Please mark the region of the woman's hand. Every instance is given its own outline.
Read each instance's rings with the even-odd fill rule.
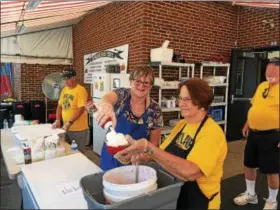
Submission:
[[[98,105],[98,110],[95,114],[95,119],[100,127],[101,126],[102,126],[110,119],[112,120],[113,126],[114,128],[116,125],[116,119],[114,111],[112,104],[108,103],[102,103]]]
[[[128,158],[129,156],[138,155],[140,153],[146,152],[148,141],[145,139],[141,139],[137,140],[137,141],[133,139],[128,135],[127,134],[126,138],[130,146],[119,152],[113,156],[117,159],[122,158]]]
[[[136,163],[137,162],[140,164],[146,164],[150,159],[151,161],[151,159],[148,154],[142,153],[136,155],[132,155],[131,160],[131,162],[134,166]]]

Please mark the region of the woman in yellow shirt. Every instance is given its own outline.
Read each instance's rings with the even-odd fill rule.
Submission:
[[[223,172],[223,166],[227,151],[227,143],[223,132],[219,125],[210,117],[206,114],[213,99],[212,89],[207,83],[200,79],[194,78],[181,83],[179,87],[180,91],[178,101],[181,113],[184,119],[178,122],[168,137],[159,148],[156,147],[145,139],[135,141],[128,137],[131,146],[116,154],[116,158],[125,159],[132,154],[143,155],[140,153],[149,153],[150,160],[154,160],[161,165],[164,169],[185,182],[181,189],[177,204],[177,209],[220,209],[220,185]]]

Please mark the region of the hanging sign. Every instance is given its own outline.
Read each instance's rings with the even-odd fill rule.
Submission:
[[[92,54],[84,55],[84,83],[91,84],[92,84],[92,78],[94,73],[97,72],[106,72],[106,68],[108,69],[109,64],[110,65],[115,66],[119,66],[120,72],[121,73],[127,73],[128,57],[128,44],[124,45],[106,50],[93,53]]]

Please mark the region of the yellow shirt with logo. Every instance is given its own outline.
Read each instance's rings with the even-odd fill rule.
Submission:
[[[215,193],[219,192],[219,193],[213,200],[209,202],[208,209],[219,209],[221,201],[220,195],[220,187],[221,179],[223,175],[223,166],[227,153],[227,144],[225,136],[223,131],[220,126],[216,124],[216,123],[213,119],[209,117],[197,136],[194,145],[192,149],[187,157],[187,160],[197,165],[201,170],[204,175],[197,179],[198,184],[200,189],[207,198],[211,198]],[[188,139],[193,139],[196,132],[198,128],[200,123],[194,124],[186,124],[186,120],[181,120],[173,129],[171,133],[167,138],[160,146],[161,149],[165,150],[172,141],[178,132],[186,125],[183,131],[184,137],[182,141],[183,145],[180,145],[180,141],[176,141],[176,144],[182,149],[186,149],[188,146]]]
[[[266,80],[266,82],[262,82],[258,87],[256,92],[251,102],[252,105],[248,113],[248,122],[249,126],[251,129],[262,130],[266,130],[275,129],[279,128],[279,107],[280,109],[279,102],[279,84],[273,86],[269,88],[269,84]],[[267,90],[267,98],[263,97],[263,93]]]
[[[62,108],[62,118],[64,123],[66,123],[71,120],[71,119],[76,112],[77,112],[79,108],[84,107],[87,102],[88,98],[88,95],[86,89],[82,86],[78,84],[77,84],[75,88],[64,87],[62,91],[61,90],[60,98],[58,103]],[[86,108],[85,111],[81,114],[79,118],[75,120],[71,126],[70,125],[69,131],[82,131],[88,129],[88,118]]]

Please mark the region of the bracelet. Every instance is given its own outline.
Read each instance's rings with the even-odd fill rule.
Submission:
[[[73,121],[71,120],[67,122],[71,125],[73,124]]]
[[[151,156],[152,154],[153,156],[153,152],[155,145],[152,144],[152,146],[150,150],[146,152],[147,154]]]

